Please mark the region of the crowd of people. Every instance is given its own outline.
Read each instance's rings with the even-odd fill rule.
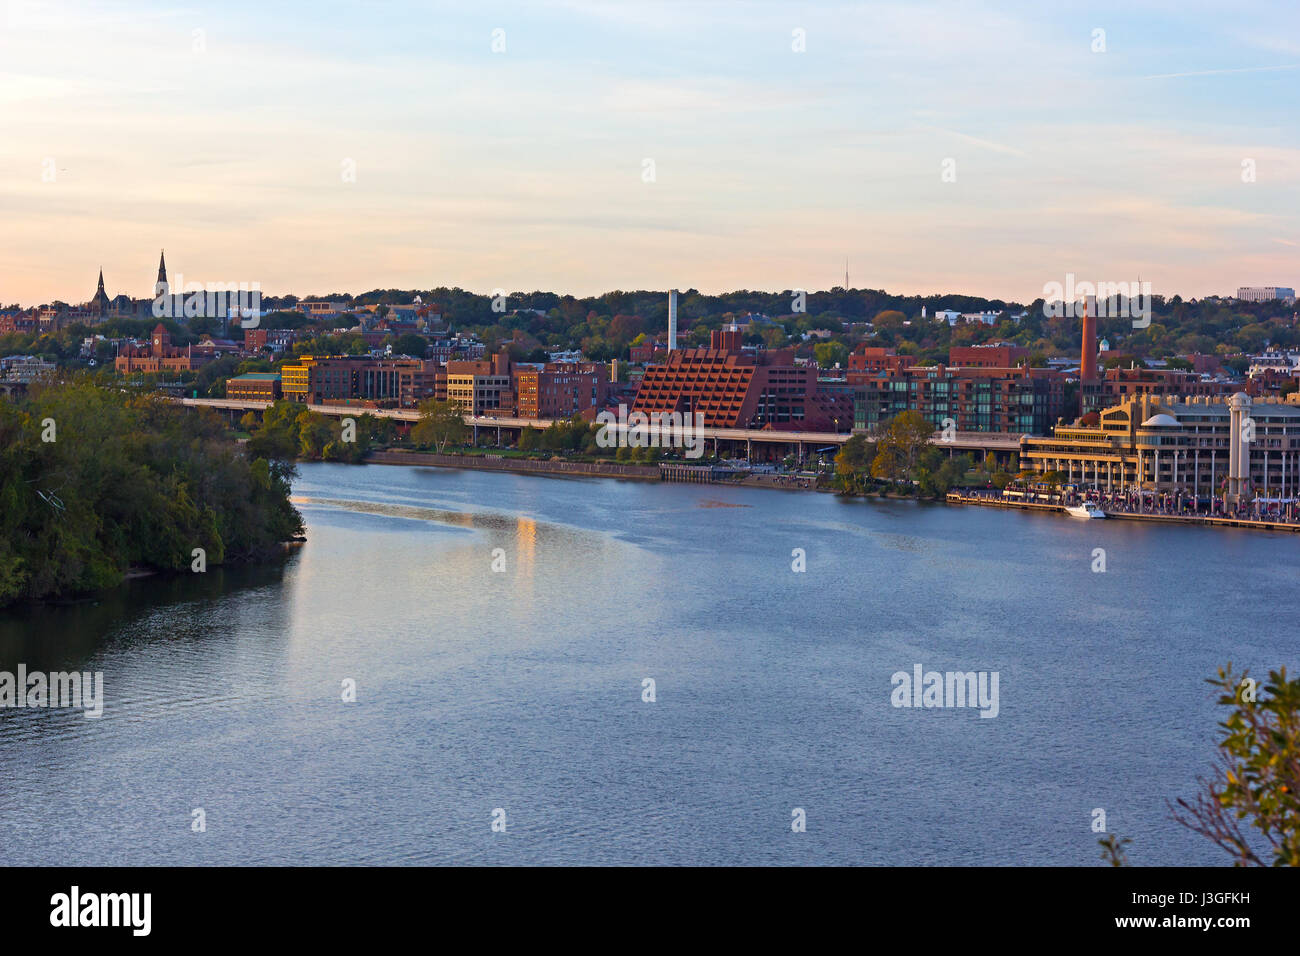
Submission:
[[[1271,499],[1260,497],[1240,501],[1235,506],[1228,504],[1223,496],[1197,496],[1181,492],[1128,491],[1115,492],[1091,489],[1080,492],[1066,492],[1064,504],[1092,501],[1108,513],[1127,514],[1146,514],[1176,517],[1226,518],[1300,524],[1300,503],[1293,499]]]
[[[1071,506],[1090,500],[1108,514],[1151,515],[1192,518],[1222,518],[1240,520],[1253,520],[1300,525],[1300,499],[1281,499],[1258,496],[1232,506],[1226,503],[1224,496],[1197,496],[1181,492],[1158,492],[1147,490],[1106,491],[1099,489],[1066,489],[1062,491],[1008,489],[1002,491],[991,489],[972,489],[961,491],[962,496],[993,501]]]

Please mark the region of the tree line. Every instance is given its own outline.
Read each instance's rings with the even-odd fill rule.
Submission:
[[[156,395],[133,394],[83,381],[33,387],[29,395],[16,400],[0,397],[0,604],[54,598],[117,585],[132,568],[187,572],[200,565],[260,560],[279,552],[282,543],[302,534],[302,520],[288,499],[292,466],[285,462],[249,454],[232,440],[219,417],[207,410],[187,410]]]

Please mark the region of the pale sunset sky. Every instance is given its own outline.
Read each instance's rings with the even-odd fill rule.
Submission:
[[[1155,294],[1230,294],[1242,284],[1300,286],[1300,3],[1286,2],[938,3],[595,2],[227,2],[203,3],[0,1],[0,304],[88,300],[102,266],[109,294],[149,295],[162,246],[174,279],[259,283],[266,294],[312,294],[451,285],[480,292],[545,290],[586,295],[616,289],[825,289],[843,283],[846,258],[852,285],[905,294],[959,292],[1028,302],[1064,278],[1150,281]]]

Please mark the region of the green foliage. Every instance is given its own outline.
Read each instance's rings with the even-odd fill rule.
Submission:
[[[874,455],[874,451],[864,435],[854,435],[846,441],[834,458],[836,487],[841,491],[850,494],[864,494],[870,474],[870,462]]]
[[[367,413],[345,416],[334,416],[313,412],[299,404],[282,400],[272,404],[263,412],[260,425],[256,424],[256,413],[250,412],[241,418],[240,425],[251,432],[248,444],[249,452],[256,456],[279,461],[302,459],[359,463],[375,446],[392,443],[395,427],[391,419],[377,417]],[[348,418],[353,422],[349,431]]]
[[[1123,867],[1128,865],[1126,853],[1126,848],[1132,841],[1127,838],[1120,839],[1112,834],[1098,840],[1102,848],[1101,858],[1114,867]]]
[[[411,429],[411,441],[421,448],[435,447],[440,454],[449,445],[456,445],[464,443],[470,433],[460,406],[454,402],[429,399],[419,405],[420,417],[416,425]]]
[[[277,551],[280,543],[302,533],[301,519],[288,500],[291,467],[251,457],[227,438],[223,423],[213,412],[184,409],[156,395],[133,395],[80,382],[40,388],[21,401],[0,401],[0,605],[26,599],[37,600],[116,585],[132,566],[177,571],[190,569],[194,548],[204,548],[207,564],[259,559]],[[42,441],[48,421],[54,422],[54,441]]]
[[[927,421],[916,412],[904,412],[889,421],[873,443],[861,435],[855,435],[846,441],[835,458],[835,487],[845,494],[864,494],[873,489],[887,493],[892,490],[924,497],[942,498],[951,488],[960,484],[972,466],[971,455],[950,456],[940,447],[928,443],[934,432]]]
[[[840,342],[832,341],[815,344],[813,351],[817,364],[822,368],[831,368],[838,364],[841,368],[846,366],[849,353],[849,348]]]
[[[1180,799],[1172,809],[1174,820],[1211,840],[1232,857],[1234,865],[1300,866],[1300,680],[1288,680],[1285,668],[1272,672],[1261,688],[1243,672],[1235,675],[1230,663],[1207,682],[1222,692],[1217,703],[1232,709],[1220,726],[1223,732],[1219,745],[1219,766],[1216,778],[1202,783],[1202,790],[1190,800]]]
[[[899,413],[884,425],[876,445],[876,456],[871,465],[871,474],[875,477],[893,481],[909,477],[919,461],[922,450],[928,447],[935,428],[918,412],[909,410]]]

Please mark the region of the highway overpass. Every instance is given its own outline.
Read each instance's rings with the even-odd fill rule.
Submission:
[[[705,441],[714,443],[715,450],[720,442],[727,442],[733,450],[739,442],[746,445],[746,457],[752,457],[752,446],[783,446],[802,458],[806,452],[834,445],[841,445],[853,436],[843,433],[785,431],[766,429],[735,429],[706,427],[702,431]],[[938,431],[930,440],[935,444],[959,452],[1019,453],[1020,435],[958,431],[946,442]],[[409,408],[379,409],[354,406],[312,404],[305,406],[311,411],[338,417],[357,417],[366,414],[376,417],[392,419],[409,424],[419,420],[419,410]],[[500,440],[502,431],[515,432],[523,428],[545,429],[553,420],[465,415],[466,423],[474,427],[476,436],[480,428],[495,429]],[[182,398],[181,402],[186,406],[206,407],[231,412],[263,411],[271,402],[249,400]]]

